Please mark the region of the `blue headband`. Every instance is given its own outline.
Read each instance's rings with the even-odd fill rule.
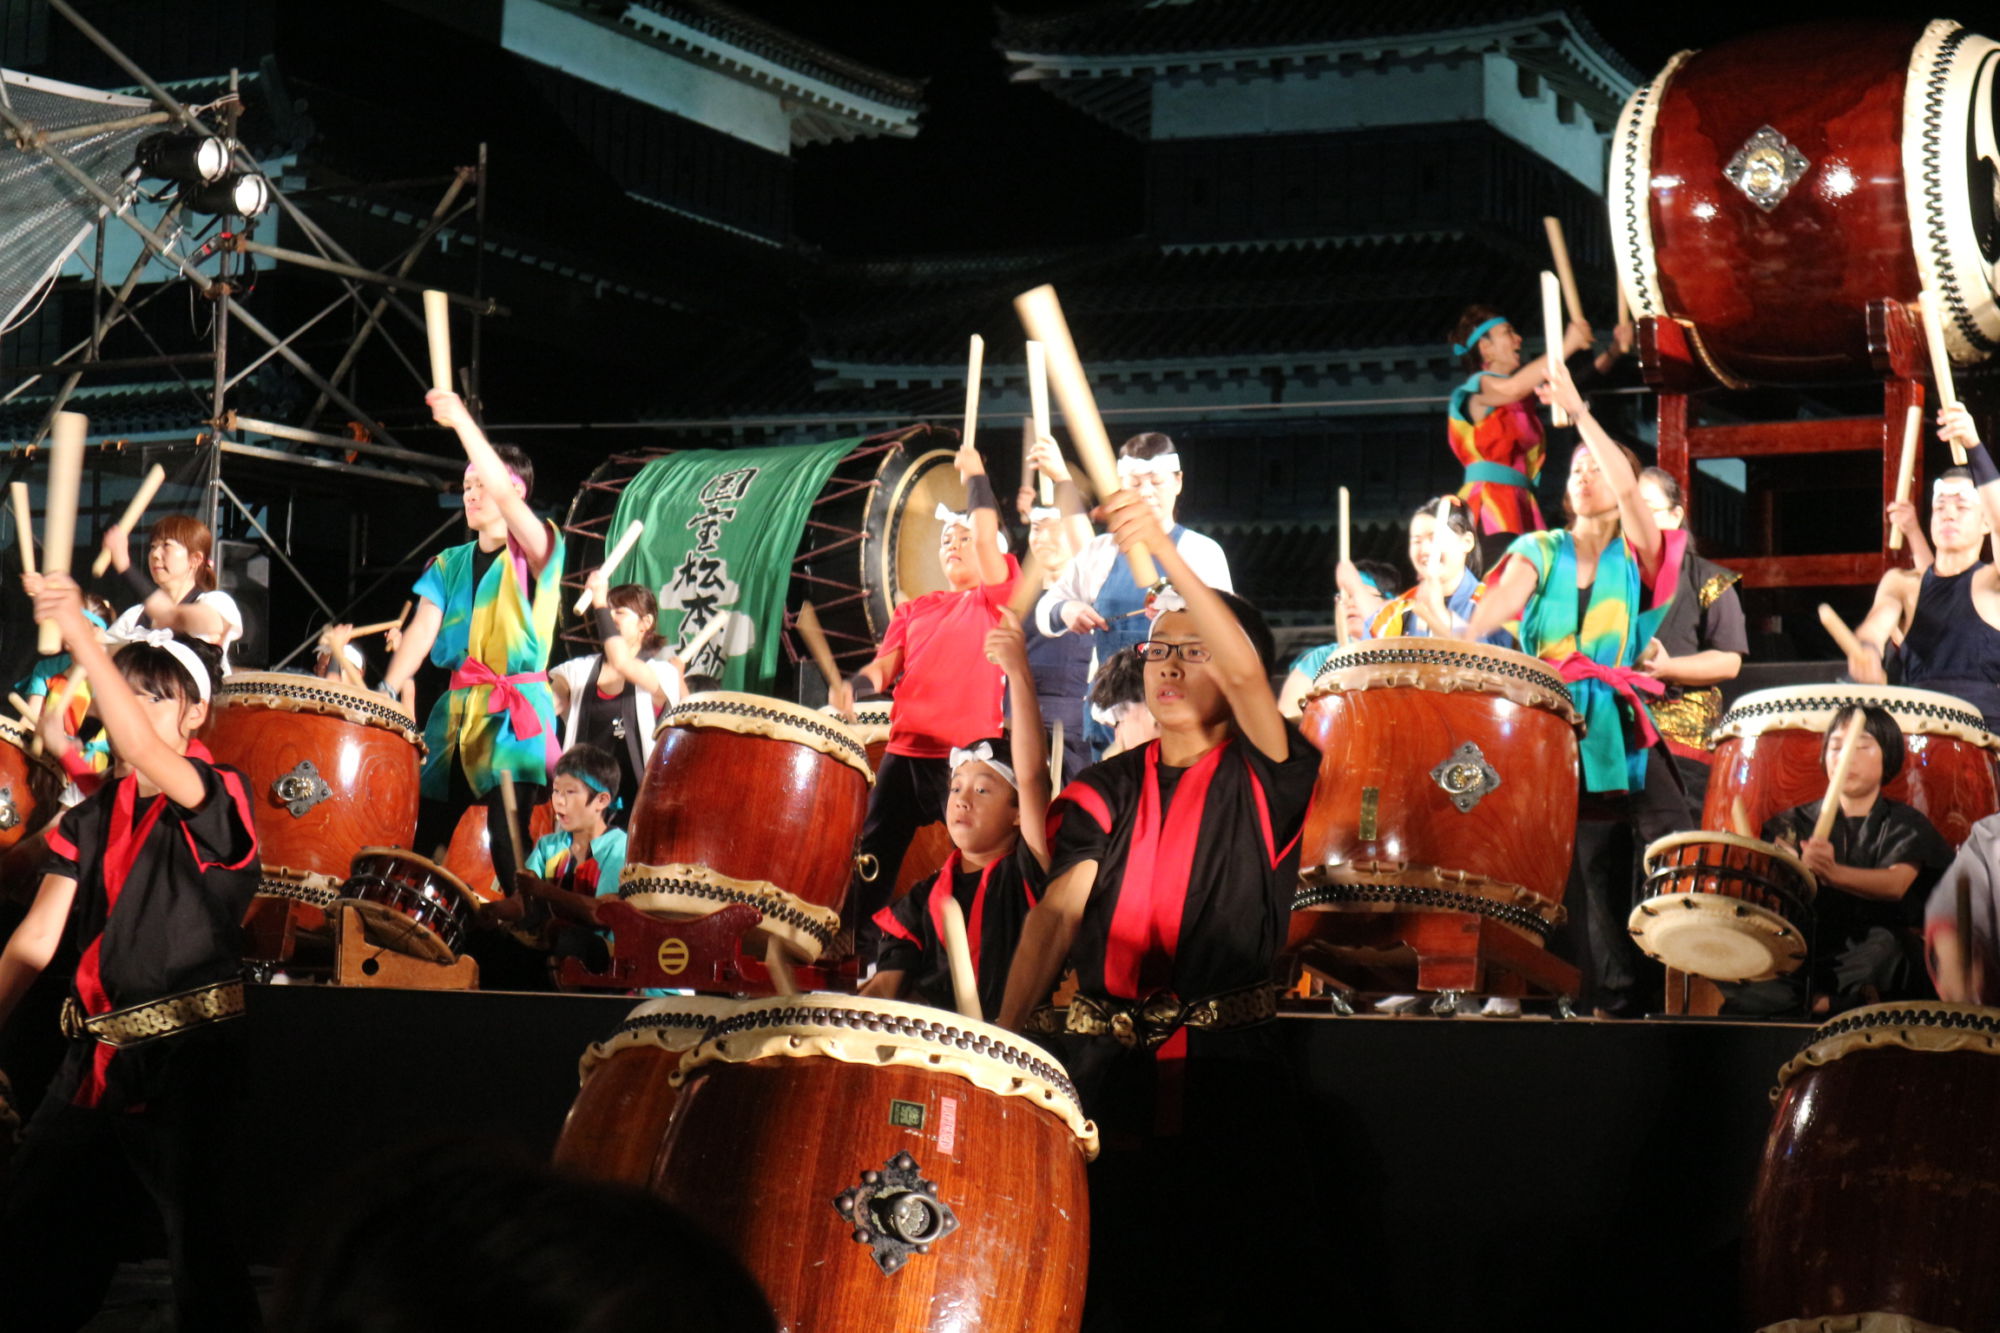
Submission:
[[[1463,344],[1453,343],[1454,355],[1462,357],[1474,348],[1486,334],[1496,327],[1509,322],[1504,316],[1497,316],[1487,320],[1476,327]]]
[[[609,789],[603,784],[586,773],[579,771],[570,774],[594,793],[603,794],[609,794]],[[608,808],[615,810],[622,808],[622,798],[614,797]]]

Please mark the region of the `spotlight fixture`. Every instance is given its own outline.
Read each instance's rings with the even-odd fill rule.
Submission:
[[[136,164],[145,176],[187,183],[212,183],[224,176],[228,169],[229,153],[223,142],[212,136],[191,132],[165,132],[149,136],[138,144],[135,156]]]
[[[249,218],[258,216],[268,207],[270,200],[269,186],[262,176],[255,173],[233,172],[214,182],[200,185],[182,185],[181,200],[190,209],[200,213],[234,215]]]

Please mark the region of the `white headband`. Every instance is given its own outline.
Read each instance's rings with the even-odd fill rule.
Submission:
[[[995,758],[990,742],[982,741],[967,749],[953,748],[950,752],[948,764],[949,771],[954,773],[964,763],[975,761],[983,762],[996,772],[1013,788],[1018,791],[1018,782],[1011,766]]]
[[[1977,486],[1971,478],[1963,477],[1940,477],[1933,484],[1933,504],[1940,497],[1946,494],[1960,495],[1970,503],[1977,500]]]
[[[1169,452],[1149,458],[1122,456],[1117,460],[1117,470],[1121,478],[1149,475],[1167,477],[1181,471],[1181,461],[1177,452]]]
[[[1184,597],[1169,585],[1160,589],[1150,600],[1148,608],[1158,614],[1187,611],[1187,607]]]
[[[1029,522],[1032,524],[1061,518],[1061,510],[1054,506],[1042,506],[1036,505],[1029,508]]]
[[[970,511],[956,511],[943,502],[938,502],[935,509],[935,516],[947,529],[953,526],[962,526],[974,532]],[[996,533],[1000,551],[1004,554],[1009,551],[1009,543],[1005,531],[1000,529]]]
[[[210,701],[210,688],[209,671],[198,656],[184,643],[177,640],[172,630],[163,628],[140,630],[135,628],[120,637],[126,644],[141,643],[164,649],[184,667],[195,683],[201,702],[206,703]]]

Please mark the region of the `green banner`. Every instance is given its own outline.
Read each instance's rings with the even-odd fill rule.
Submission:
[[[857,438],[816,445],[680,452],[648,464],[623,490],[609,533],[620,534],[635,517],[645,523],[645,532],[616,573],[617,582],[636,582],[654,590],[660,602],[656,629],[680,650],[717,615],[733,613],[732,618],[689,667],[690,673],[718,676],[723,688],[768,693],[775,681],[788,580],[811,507],[835,467],[861,442]]]

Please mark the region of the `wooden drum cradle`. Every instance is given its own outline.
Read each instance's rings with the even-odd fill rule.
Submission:
[[[686,1053],[695,1047],[715,1021],[738,1010],[740,1001],[717,996],[670,996],[645,1001],[632,1010],[611,1037],[590,1046],[579,1063],[579,1089],[557,1141],[553,1157],[555,1166],[590,1178],[645,1188],[650,1184],[678,1093],[670,1081]]]
[[[1647,898],[1632,909],[1627,929],[1647,956],[1694,976],[1725,982],[1763,981],[1792,972],[1805,961],[1811,936],[1811,910],[1818,889],[1815,878],[1798,857],[1781,846],[1725,832],[1689,832],[1662,837],[1644,851]]]
[[[1904,736],[1906,755],[1902,771],[1884,787],[1884,794],[1922,812],[1953,847],[1962,844],[1976,821],[2000,810],[2000,784],[1996,784],[1995,760],[2000,741],[1971,706],[1952,696],[1909,688],[1839,684],[1779,688],[1743,694],[1725,713],[1714,732],[1717,738],[1702,823],[1710,830],[1730,830],[1732,806],[1740,799],[1753,828],[1760,829],[1773,814],[1823,798],[1828,780],[1821,759],[1825,735],[1840,709],[1852,706],[1880,706],[1893,717]]]
[[[1009,1031],[916,1004],[824,993],[749,1001],[714,1026],[673,1077],[681,1090],[656,1173],[654,1190],[729,1247],[761,1284],[784,1333],[921,1333],[980,1329],[1072,1333],[1080,1324],[1088,1263],[1089,1204],[1084,1171],[1098,1144],[1059,1062]]]
[[[2000,1328],[2000,1265],[1993,1262],[1993,1238],[2000,1233],[2000,1137],[1993,1129],[2000,1104],[2000,1010],[1964,1004],[1911,1001],[1859,1007],[1820,1027],[1810,1045],[1779,1072],[1773,1119],[1750,1204],[1744,1243],[1744,1326],[1777,1333],[1839,1329],[1846,1333],[1969,1333]]]
[[[632,816],[619,895],[638,910],[678,918],[705,916],[733,903],[749,903],[765,917],[757,931],[808,963],[833,942],[873,779],[864,747],[847,724],[811,709],[761,695],[718,691],[693,695],[664,715]]]
[[[414,720],[382,696],[335,681],[288,673],[236,673],[222,682],[205,742],[216,760],[243,772],[254,809],[262,868],[258,891],[245,918],[246,957],[265,964],[287,959],[297,930],[322,930],[357,853],[367,846],[409,843],[415,834],[424,743]]]

